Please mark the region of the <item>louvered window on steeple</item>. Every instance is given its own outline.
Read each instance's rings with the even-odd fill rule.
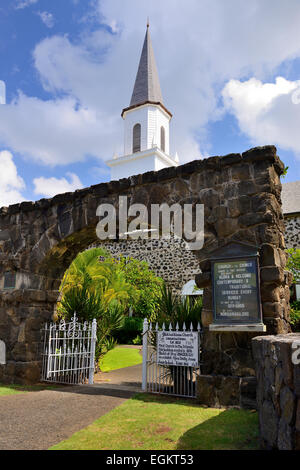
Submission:
[[[133,153],[135,153],[141,151],[141,126],[140,124],[136,124],[133,128]]]
[[[161,149],[164,153],[165,151],[165,129],[162,125],[161,130]]]

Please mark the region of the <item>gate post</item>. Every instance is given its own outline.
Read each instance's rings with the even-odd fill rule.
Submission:
[[[142,390],[146,392],[147,386],[147,358],[148,338],[148,322],[146,318],[145,317],[143,324],[143,357],[142,376]]]
[[[95,351],[97,336],[97,323],[95,318],[92,323],[92,327],[91,344],[90,364],[89,373],[89,384],[93,384],[94,380],[94,376],[95,358]]]

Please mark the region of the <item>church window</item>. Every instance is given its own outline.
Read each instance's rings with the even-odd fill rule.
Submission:
[[[164,153],[165,151],[165,129],[162,125],[161,130],[161,149]]]
[[[140,152],[141,150],[141,126],[140,124],[136,124],[133,128],[133,153]]]

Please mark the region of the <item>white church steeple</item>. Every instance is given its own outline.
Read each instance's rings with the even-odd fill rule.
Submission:
[[[175,159],[169,156],[169,126],[172,115],[164,105],[160,85],[148,23],[143,47],[135,83],[131,99],[130,106],[122,110],[122,117],[124,121],[124,156],[115,158],[106,162],[111,168],[111,179],[116,180],[149,171],[157,171],[163,168],[174,166],[178,166],[178,158]]]

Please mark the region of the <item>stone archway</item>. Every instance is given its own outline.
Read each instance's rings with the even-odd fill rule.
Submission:
[[[249,150],[242,154],[234,154],[194,161],[178,167],[169,168],[95,186],[35,202],[24,202],[0,210],[0,336],[6,340],[7,350],[7,364],[0,367],[0,381],[33,382],[39,380],[39,331],[43,323],[50,320],[58,297],[57,291],[62,275],[76,255],[88,246],[98,241],[95,229],[98,222],[96,211],[99,204],[112,203],[117,209],[120,194],[128,196],[130,204],[143,203],[148,207],[152,204],[205,204],[205,235],[204,246],[197,254],[203,275],[201,279],[204,289],[203,307],[204,327],[208,324],[212,309],[209,282],[205,284],[208,278],[209,266],[206,260],[211,251],[231,240],[239,240],[258,245],[261,249],[262,260],[261,287],[264,317],[269,332],[288,332],[288,283],[284,273],[286,260],[284,252],[284,227],[280,196],[281,189],[280,176],[285,168],[276,154],[276,147],[269,146]],[[224,352],[209,332],[205,332],[205,339],[210,363],[216,355],[224,357]],[[14,289],[4,289],[4,272],[16,272],[16,283]]]

